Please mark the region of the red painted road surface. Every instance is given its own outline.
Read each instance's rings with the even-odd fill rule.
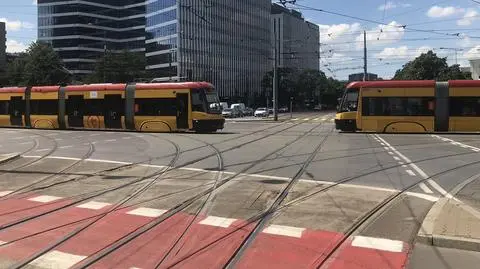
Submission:
[[[184,213],[180,213],[168,218],[154,228],[133,240],[95,264],[90,268],[153,268],[162,260],[160,268],[222,268],[253,228],[254,224],[245,221],[211,216],[194,216]],[[308,230],[303,228],[272,225],[259,234],[238,264],[237,268],[314,268],[324,261],[326,254],[332,251],[333,245],[344,236],[336,232]],[[141,208],[127,208],[112,212],[92,226],[56,248],[41,259],[35,261],[37,266],[43,266],[47,263],[58,263],[56,268],[67,268],[80,265],[85,258],[98,252],[164,213],[164,210]],[[100,203],[97,208],[70,207],[0,231],[0,241],[8,243],[0,248],[0,256],[15,261],[22,261],[60,239],[77,228],[93,220],[89,219],[107,211],[110,205]],[[335,269],[378,268],[400,269],[405,267],[409,249],[408,245],[398,241],[361,237],[356,237],[352,240],[347,240],[325,264],[325,268]],[[49,201],[52,197],[42,197],[35,201],[35,196],[6,198],[0,202],[0,224],[6,224],[31,215],[35,215],[72,202],[64,200]]]

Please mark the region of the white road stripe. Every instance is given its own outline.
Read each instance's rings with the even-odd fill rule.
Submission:
[[[391,252],[402,252],[404,247],[402,241],[371,237],[361,236],[354,236],[353,240],[352,241],[352,246],[356,247],[374,249]]]
[[[14,137],[16,138],[12,138],[12,140],[20,140],[25,138],[27,137]]]
[[[425,179],[429,178],[427,174],[416,165],[408,158],[401,153],[393,147],[387,142],[382,138],[376,134],[374,135],[376,136],[384,143],[394,152],[399,156],[407,163],[419,174]]]
[[[68,160],[79,161],[82,159],[80,158],[70,157],[54,156],[47,156],[46,159],[55,159]]]
[[[415,197],[429,201],[433,202],[437,202],[439,199],[439,197],[434,196],[426,194],[413,192],[406,192],[406,195]]]
[[[269,226],[263,230],[263,233],[279,235],[292,237],[301,238],[302,234],[305,229],[306,228],[301,228],[288,226],[276,225],[271,225]]]
[[[96,133],[94,134],[90,134],[89,136],[93,137],[94,136],[98,136],[102,134]]]
[[[34,152],[37,152],[49,151],[51,149],[39,149]]]
[[[448,198],[450,199],[454,197],[450,194],[440,186],[434,181],[430,179],[426,181],[441,194],[447,198]]]
[[[451,198],[451,195],[439,185],[434,181],[431,179],[429,179],[429,176],[415,164],[408,158],[394,148],[387,142],[382,138],[379,135],[375,134],[376,138],[377,137],[390,147],[392,150],[394,152],[408,163],[423,179],[428,179],[427,182],[435,189],[440,193],[443,195],[447,195],[448,194]]]
[[[111,160],[95,159],[85,159],[85,161],[92,162],[101,162],[106,163],[121,164],[128,165],[133,163],[130,162],[117,161]]]
[[[209,216],[203,220],[199,222],[199,224],[213,226],[227,228],[234,222],[238,219],[236,219],[228,218],[212,216]]]
[[[389,148],[388,147],[384,147],[385,150],[389,150]]]
[[[81,204],[75,207],[81,208],[97,210],[101,209],[110,205],[111,205],[110,203],[98,202],[93,201],[89,201],[89,202],[82,204]]]
[[[302,120],[307,121],[311,119],[309,118],[306,118]]]
[[[394,153],[389,151],[388,154],[393,155],[394,155]]]
[[[123,137],[121,138],[126,140],[128,139],[131,139],[131,137]]]
[[[105,142],[114,142],[118,140],[115,139],[108,139],[110,140],[105,140]]]
[[[29,265],[36,266],[42,268],[46,268],[65,269],[69,268],[80,262],[86,258],[85,256],[76,255],[58,251],[54,250],[43,255],[29,263]]]
[[[141,207],[127,212],[126,214],[133,215],[148,217],[156,217],[160,216],[166,212],[168,211],[166,210],[165,210],[150,208]]]
[[[28,142],[24,142],[18,144],[20,145],[24,145],[32,143],[32,141]]]
[[[71,148],[74,146],[70,145],[68,146],[62,146],[58,148],[62,148],[61,149]]]
[[[40,195],[42,196],[38,196],[28,199],[30,201],[45,203],[46,203],[50,202],[55,201],[63,198],[61,197],[45,195]]]
[[[2,197],[8,195],[14,191],[1,191],[0,193],[0,197]]]
[[[423,191],[426,193],[429,193],[430,194],[434,192],[424,183],[420,183],[419,186],[422,190]]]
[[[411,176],[416,176],[416,174],[411,170],[406,170],[407,173]]]
[[[294,119],[291,120],[293,121],[298,121],[299,119],[298,118],[294,118]]]
[[[401,159],[399,157],[393,156],[393,157],[396,161],[400,161]]]
[[[383,146],[385,146],[385,144],[383,143],[379,143]]]

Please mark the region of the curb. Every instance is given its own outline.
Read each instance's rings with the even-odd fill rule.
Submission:
[[[456,200],[458,202],[462,203],[454,197],[457,193],[461,191],[465,186],[479,178],[480,174],[476,174],[453,188],[451,192],[446,194],[435,203],[427,214],[417,234],[416,242],[428,245],[441,247],[474,251],[480,252],[480,239],[468,238],[456,236],[451,236],[436,234],[434,234],[434,230],[436,222],[442,212],[442,210],[446,204],[452,200]]]
[[[0,164],[2,164],[18,158],[19,156],[20,158],[20,154],[16,153],[12,153],[10,154],[6,154],[0,155]]]
[[[418,232],[416,241],[424,244],[433,245],[434,240],[433,239],[435,235],[433,233],[435,224],[441,213],[444,206],[448,201],[448,198],[440,198],[432,207],[428,213],[423,221],[421,226]]]

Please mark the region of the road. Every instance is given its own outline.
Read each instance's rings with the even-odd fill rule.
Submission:
[[[0,164],[0,268],[308,268],[407,268],[414,249],[416,235],[425,216],[435,202],[464,180],[479,172],[480,137],[464,135],[404,135],[340,133],[334,129],[332,112],[298,113],[279,122],[255,121],[227,121],[225,129],[215,134],[176,133],[172,134],[156,134],[121,132],[0,129],[0,154],[18,153],[19,157]]]

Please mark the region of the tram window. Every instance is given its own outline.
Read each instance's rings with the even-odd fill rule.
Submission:
[[[364,97],[362,100],[363,105],[362,114],[364,116],[434,116],[434,110],[432,105],[433,99],[432,97]]]
[[[473,117],[480,116],[480,98],[478,97],[451,97],[450,100],[450,116],[456,116]]]
[[[140,116],[177,116],[176,99],[172,98],[157,98],[155,99],[135,99],[135,107],[138,107],[135,112],[135,115]]]
[[[85,99],[85,107],[84,105],[85,110],[84,115],[89,116],[102,116],[103,114],[103,99]]]
[[[30,104],[31,114],[34,115],[57,115],[58,113],[58,100],[30,100]]]
[[[206,104],[205,102],[203,90],[197,89],[195,89],[191,91],[192,107],[192,111],[202,112],[206,112]]]
[[[9,102],[7,101],[0,101],[0,115],[8,115],[9,113]]]

